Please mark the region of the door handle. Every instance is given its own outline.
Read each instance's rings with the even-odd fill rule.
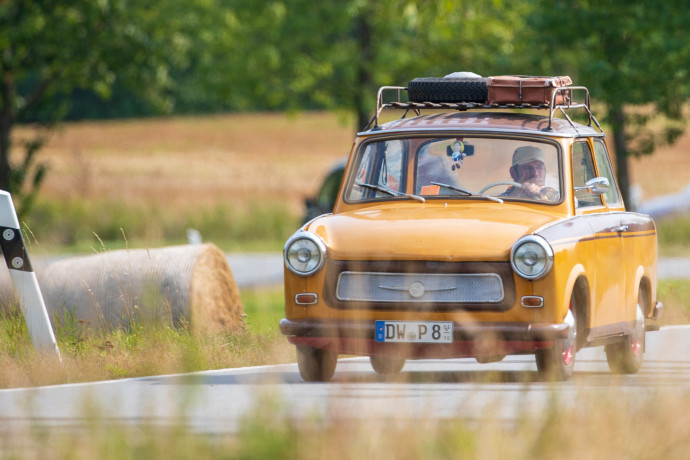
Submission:
[[[615,227],[614,226],[613,231],[618,232],[624,232],[628,231],[628,225],[620,225],[622,226]]]

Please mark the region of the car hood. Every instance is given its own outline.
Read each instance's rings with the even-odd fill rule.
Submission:
[[[323,216],[310,223],[306,229],[322,237],[328,247],[328,257],[340,260],[433,260],[456,261],[491,261],[508,260],[512,246],[521,236],[531,233],[541,226],[558,218],[554,214],[523,205],[490,202],[458,205],[450,204],[423,204],[416,203],[374,206],[359,210]]]

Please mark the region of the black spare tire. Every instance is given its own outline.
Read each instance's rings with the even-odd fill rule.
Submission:
[[[450,78],[425,77],[421,78],[416,78],[409,82],[408,87],[408,97],[411,102],[451,102],[486,103],[488,97],[487,82],[487,78]]]

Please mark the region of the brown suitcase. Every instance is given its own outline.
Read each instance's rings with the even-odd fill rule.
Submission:
[[[555,88],[568,86],[573,83],[569,76],[548,77],[524,76],[494,76],[487,79],[488,99],[488,104],[523,104],[525,103],[543,105],[541,104],[550,104],[552,95]],[[569,96],[566,91],[557,93],[555,104],[567,104]]]

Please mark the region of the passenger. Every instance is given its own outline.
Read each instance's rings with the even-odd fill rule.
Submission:
[[[510,169],[510,174],[513,180],[521,185],[520,187],[516,186],[511,186],[500,196],[505,197],[544,200],[549,201],[558,201],[560,193],[554,188],[545,186],[546,169],[545,165],[543,152],[538,148],[533,146],[523,146],[516,149],[512,158],[512,165]]]

